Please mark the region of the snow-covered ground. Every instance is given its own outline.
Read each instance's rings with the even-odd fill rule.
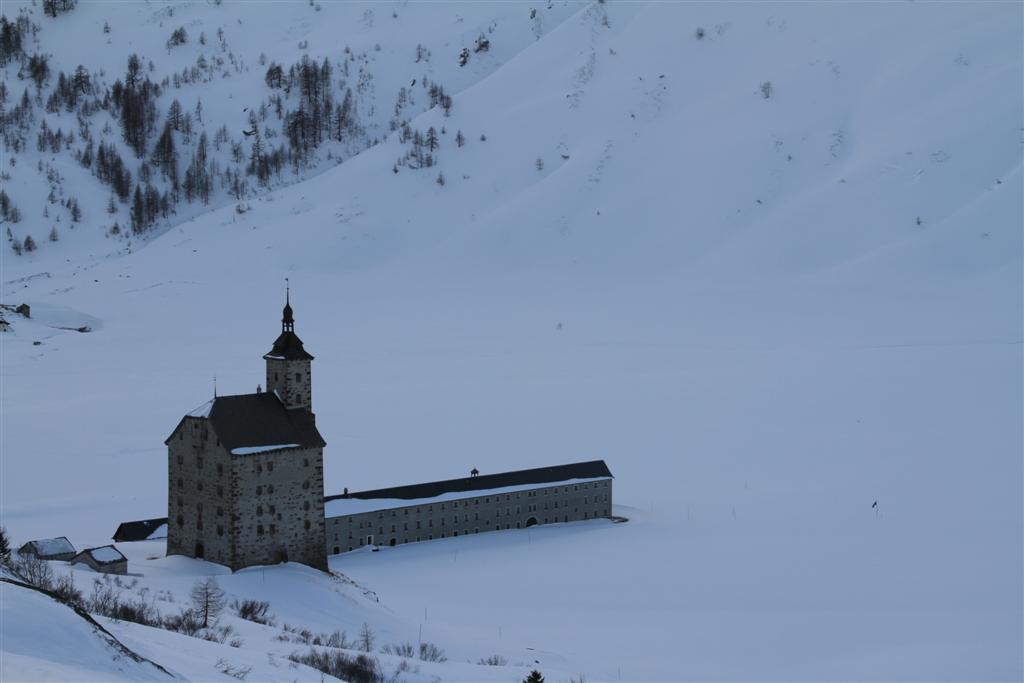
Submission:
[[[451,661],[412,674],[455,680],[518,680],[526,669],[467,665],[492,654],[539,667],[559,682],[580,671],[590,680],[1020,680],[1024,675],[1022,469],[1022,11],[1020,3],[610,3],[564,7],[539,38],[516,29],[490,68],[456,84],[457,64],[442,79],[456,100],[450,119],[435,109],[414,120],[416,129],[445,125],[437,169],[391,171],[404,146],[393,137],[329,170],[250,199],[242,212],[224,202],[113,258],[103,224],[85,222],[75,237],[19,257],[3,249],[3,304],[29,303],[37,318],[18,318],[2,339],[1,519],[16,541],[65,535],[78,547],[104,544],[121,521],[162,516],[167,508],[164,439],[183,414],[212,394],[250,392],[265,379],[262,357],[277,334],[285,277],[290,277],[297,332],[314,355],[313,402],[325,449],[325,492],[367,489],[601,457],[615,474],[615,511],[629,523],[588,522],[358,552],[332,558],[330,565],[377,595],[379,604],[294,565],[228,574],[212,565],[162,555],[163,541],[118,545],[142,583],[184,597],[194,578],[216,570],[231,595],[270,600],[280,621],[324,632],[371,622],[389,643],[423,637],[444,647]],[[227,651],[256,668],[247,680],[278,679],[271,663],[299,648],[247,633],[240,649],[201,642],[189,664],[174,659],[182,636],[131,625],[109,626],[130,648],[199,681]],[[396,5],[424,21],[403,55],[456,14],[473,12],[473,36],[489,12],[509,12],[491,39],[497,47],[506,24],[529,27],[527,5]],[[273,40],[292,45],[303,36],[269,20],[232,43],[251,65]],[[299,18],[338,49],[374,34],[391,12],[378,10],[376,27]],[[184,4],[199,18],[240,8]],[[219,107],[212,86],[203,107]],[[285,668],[278,680],[303,679]]]

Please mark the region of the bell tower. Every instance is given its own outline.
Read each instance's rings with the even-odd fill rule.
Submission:
[[[263,356],[266,361],[266,382],[267,392],[276,393],[288,409],[301,409],[312,413],[311,394],[311,361],[315,358],[304,350],[302,342],[295,333],[293,311],[290,305],[290,289],[286,284],[286,304],[283,310],[281,333],[274,343],[270,352]]]

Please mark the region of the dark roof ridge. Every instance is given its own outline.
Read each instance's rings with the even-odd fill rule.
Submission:
[[[348,498],[362,498],[366,499],[381,498],[412,499],[433,497],[450,492],[463,492],[520,485],[553,483],[573,479],[613,477],[604,460],[587,461],[498,473],[378,489],[326,496],[325,501]]]

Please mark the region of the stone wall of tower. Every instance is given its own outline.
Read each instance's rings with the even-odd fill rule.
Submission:
[[[287,408],[303,408],[311,411],[311,362],[307,360],[281,360],[268,358],[266,362],[266,381],[267,391],[272,392],[276,391]]]
[[[323,492],[323,462],[322,447],[280,450],[248,455],[232,456],[232,496],[237,503],[237,516],[233,533],[236,544],[236,556],[230,566],[234,569],[253,565],[270,564],[288,560],[326,570]]]
[[[167,555],[178,554],[195,557],[201,554],[205,559],[230,566],[234,555],[231,530],[234,504],[231,495],[231,457],[221,445],[206,419],[186,417],[168,442],[168,523]]]

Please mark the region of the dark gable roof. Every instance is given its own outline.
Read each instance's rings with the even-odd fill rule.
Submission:
[[[272,350],[265,355],[263,359],[306,360],[314,360],[313,356],[304,350],[303,344],[299,337],[292,331],[283,331],[275,341]]]
[[[576,479],[608,477],[613,476],[603,460],[592,461],[456,479],[351,493],[346,497],[360,499],[377,499],[381,498],[410,499],[430,498],[447,493],[472,491],[532,484],[538,485]],[[345,498],[345,495],[326,496],[325,501]]]
[[[128,541],[138,541],[147,540],[150,535],[159,527],[167,523],[167,518],[155,518],[157,519],[141,520],[124,522],[119,525],[112,538],[116,542]]]
[[[207,417],[198,419],[208,419],[221,444],[230,451],[237,448],[292,444],[297,444],[301,447],[324,447],[326,443],[315,426],[313,415],[303,409],[288,410],[275,393],[259,393],[218,397],[213,400]]]

